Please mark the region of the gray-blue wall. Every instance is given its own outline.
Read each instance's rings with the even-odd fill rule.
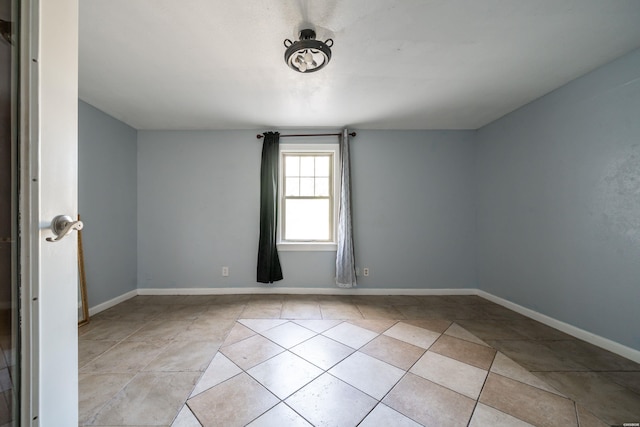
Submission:
[[[640,350],[640,142],[640,51],[636,51],[562,87],[538,100],[479,130],[477,136],[478,282],[481,289],[526,307],[599,335]]]
[[[78,131],[79,171],[79,212],[84,223],[83,238],[89,307],[105,302],[137,288],[137,227],[136,223],[137,189],[136,177],[137,159],[137,131],[84,102],[79,101]]]
[[[261,144],[255,137],[256,131],[139,131],[138,136],[138,273],[140,288],[254,287],[259,223],[259,179]],[[370,268],[371,276],[358,278],[361,288],[475,288],[473,168],[474,162],[473,132],[399,131],[358,131],[358,136],[352,140],[352,178],[356,257],[358,266]],[[273,285],[279,287],[335,287],[335,252],[280,252],[285,279]],[[230,278],[221,277],[221,266],[230,266]]]

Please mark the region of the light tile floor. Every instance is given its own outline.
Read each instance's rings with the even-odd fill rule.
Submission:
[[[476,296],[310,296],[288,295],[227,295],[223,296],[138,296],[99,314],[79,330],[80,425],[193,427],[226,426],[437,426],[601,426],[640,421],[640,365],[586,343]]]

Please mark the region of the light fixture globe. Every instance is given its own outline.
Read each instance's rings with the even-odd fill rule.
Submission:
[[[316,35],[314,30],[309,29],[305,29],[300,32],[299,40],[295,42],[285,38],[284,43],[286,50],[284,56],[285,61],[289,67],[296,71],[303,73],[316,72],[328,64],[331,58],[331,48],[333,45],[333,40],[329,39],[324,42],[315,40]]]

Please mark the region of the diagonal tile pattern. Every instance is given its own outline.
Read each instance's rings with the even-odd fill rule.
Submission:
[[[478,297],[452,296],[352,296],[209,295],[205,296],[136,297],[98,315],[79,333],[80,425],[125,426],[158,425],[177,427],[242,426],[437,426],[603,426],[640,420],[639,365],[542,325]]]

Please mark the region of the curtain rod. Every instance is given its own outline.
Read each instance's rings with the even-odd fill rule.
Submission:
[[[321,136],[339,136],[343,134],[341,133],[319,133],[317,134],[296,134],[280,135],[280,137],[302,137]],[[354,137],[357,135],[356,132],[352,132],[347,135]],[[265,136],[261,134],[257,134],[257,139],[261,139]]]

